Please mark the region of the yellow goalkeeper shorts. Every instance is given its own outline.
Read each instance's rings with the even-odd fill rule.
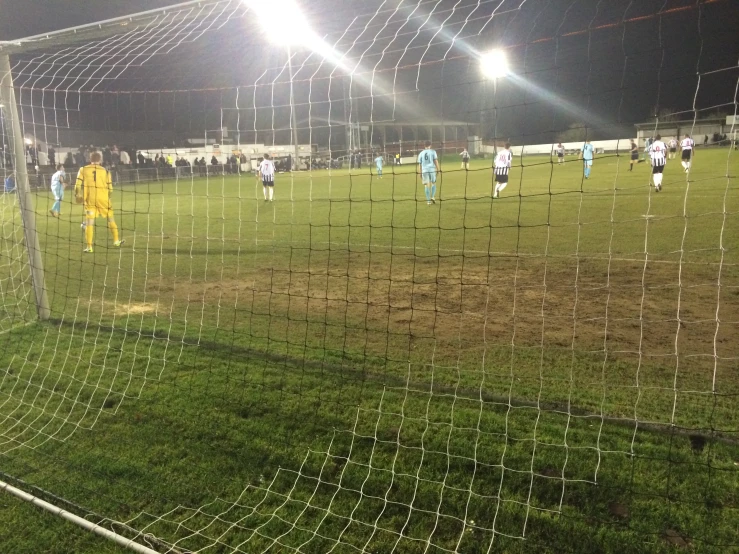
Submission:
[[[85,206],[85,215],[87,219],[94,219],[97,217],[103,217],[107,219],[112,219],[114,215],[112,207],[108,204],[100,204],[93,206]]]

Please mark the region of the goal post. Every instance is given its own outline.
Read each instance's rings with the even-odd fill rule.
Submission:
[[[14,91],[9,56],[0,51],[0,102],[3,106],[6,122],[9,123],[10,135],[8,143],[15,171],[16,188],[19,201],[25,239],[25,244],[28,254],[38,318],[43,321],[48,320],[50,316],[50,308],[44,273],[44,267],[37,229],[35,207],[29,184],[24,139],[20,123],[19,113]]]

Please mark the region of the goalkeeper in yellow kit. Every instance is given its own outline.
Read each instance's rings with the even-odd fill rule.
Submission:
[[[108,226],[113,236],[114,246],[119,247],[124,243],[119,236],[118,226],[115,221],[110,195],[112,191],[112,179],[107,170],[101,166],[102,156],[101,152],[91,152],[90,157],[90,164],[83,167],[79,170],[75,186],[75,194],[76,202],[84,205],[84,225],[86,244],[84,253],[93,253],[94,226],[96,217],[105,217],[108,221]]]

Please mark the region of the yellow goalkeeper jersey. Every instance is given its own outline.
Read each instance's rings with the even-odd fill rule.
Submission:
[[[103,167],[97,164],[91,164],[83,167],[79,170],[75,186],[75,197],[82,200],[85,207],[93,208],[97,207],[110,209],[110,193],[112,190],[112,180],[108,171]]]

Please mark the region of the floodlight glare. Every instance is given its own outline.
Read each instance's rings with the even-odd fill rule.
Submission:
[[[307,21],[295,0],[270,0],[266,2],[262,0],[245,0],[247,5],[254,10],[269,40],[279,45],[286,46],[310,46],[315,40],[315,36],[309,28]]]
[[[480,62],[480,66],[482,73],[486,78],[493,79],[506,76],[509,71],[507,57],[504,51],[500,50],[492,50],[481,57]]]
[[[26,145],[30,145],[34,142],[31,139],[27,138],[25,138],[25,141],[24,141]]]

